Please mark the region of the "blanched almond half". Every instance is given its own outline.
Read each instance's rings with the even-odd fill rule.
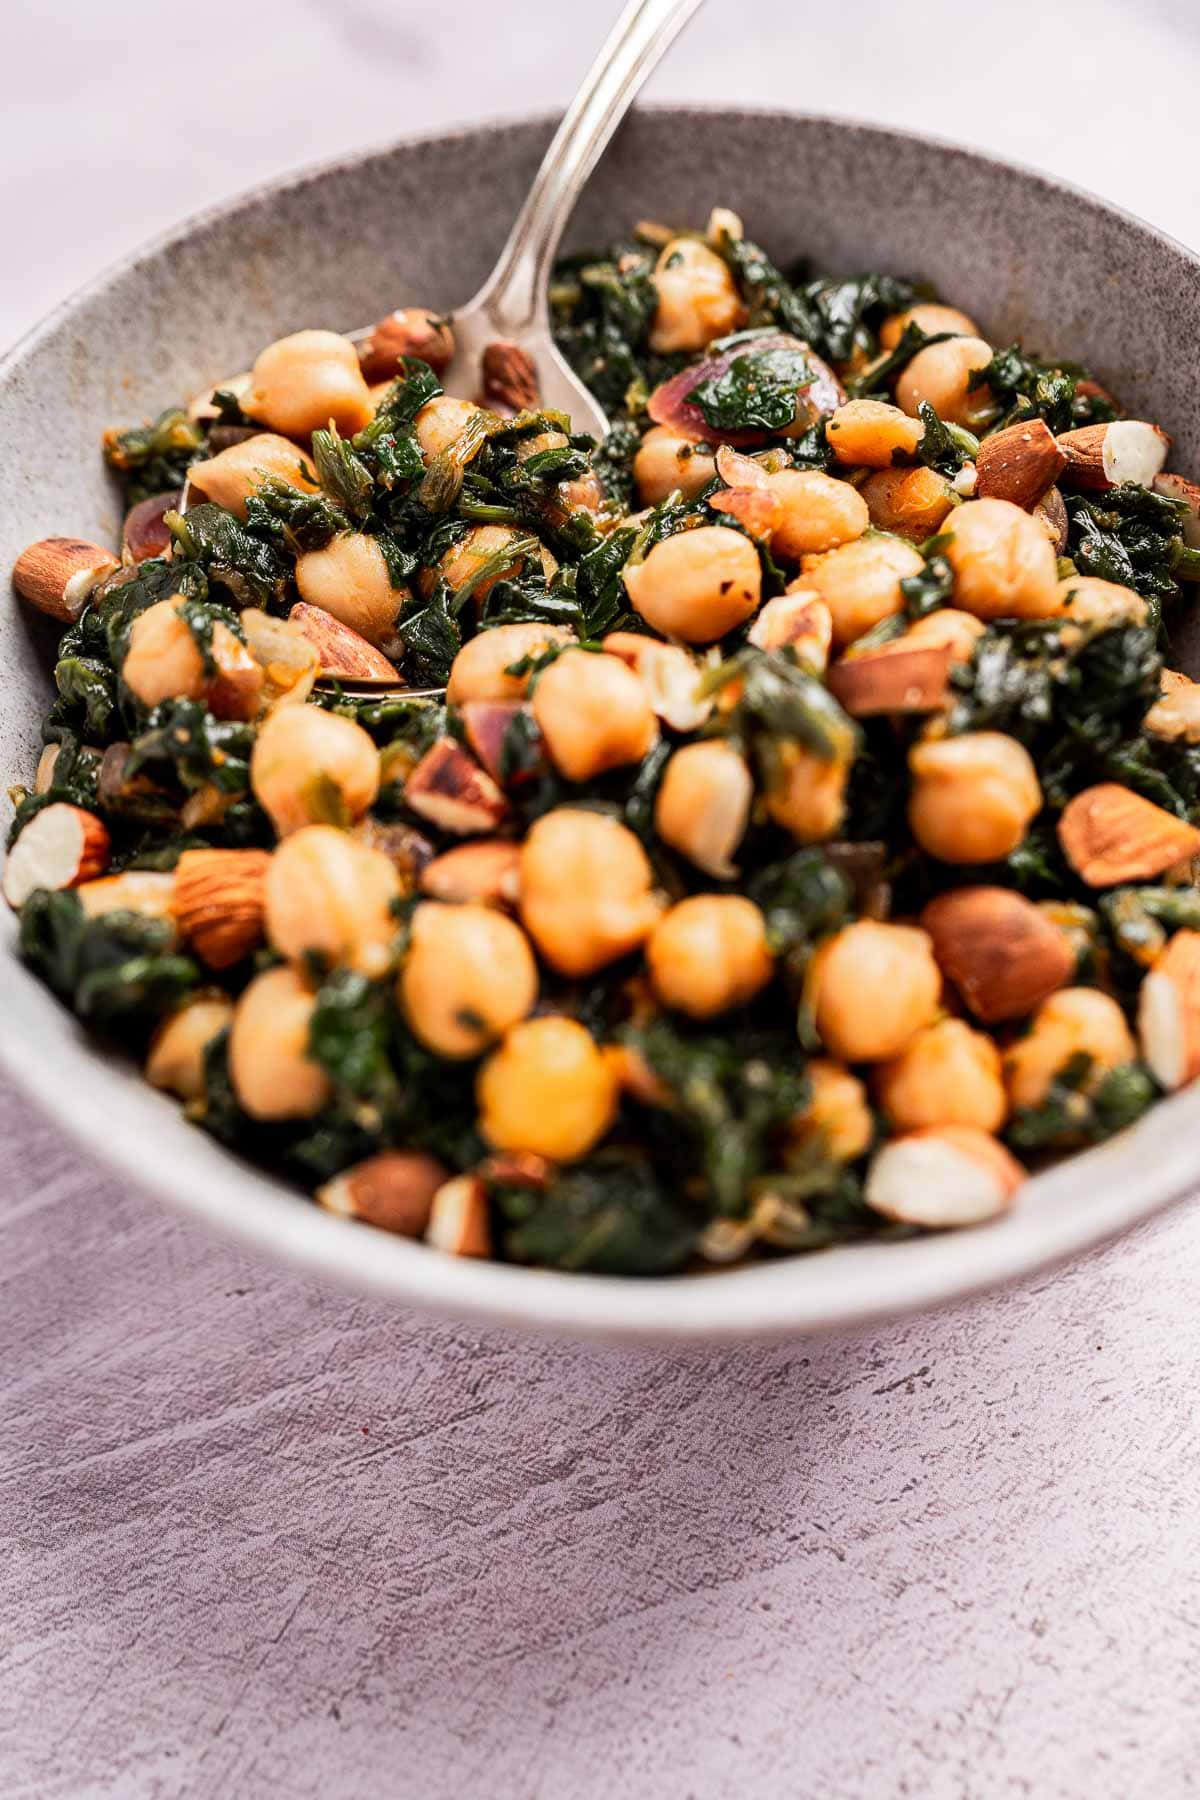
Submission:
[[[1143,979],[1139,993],[1137,1025],[1143,1057],[1158,1082],[1171,1092],[1200,1076],[1200,931],[1178,930],[1153,967]]]
[[[457,1256],[486,1258],[491,1252],[491,1236],[486,1190],[478,1176],[468,1174],[452,1179],[439,1188],[433,1198],[431,1214],[425,1233],[425,1241],[435,1248]]]
[[[492,832],[509,811],[506,799],[495,782],[454,739],[441,738],[430,749],[409,776],[404,788],[405,800],[412,810],[449,834],[466,836]]]
[[[1056,555],[1063,555],[1067,548],[1069,529],[1069,519],[1062,494],[1057,485],[1050,488],[1031,509],[1031,515],[1042,527],[1054,548]]]
[[[901,639],[897,643],[840,659],[828,672],[827,685],[848,714],[854,717],[935,711],[946,703],[949,695],[948,678],[953,659],[951,644],[905,646]]]
[[[72,623],[78,618],[95,586],[119,567],[119,560],[108,550],[89,541],[66,537],[56,537],[40,540],[28,546],[17,559],[12,572],[13,585],[20,597],[36,609],[65,623]]]
[[[1166,741],[1193,744],[1200,742],[1200,685],[1185,681],[1165,690],[1143,719],[1143,728],[1154,736]]]
[[[935,958],[972,1013],[986,1024],[1025,1017],[1048,995],[1069,982],[1075,971],[1075,957],[1068,937],[1034,903],[1010,889],[980,885],[960,888],[938,897],[925,908],[919,921],[932,938]]]
[[[326,1210],[359,1220],[389,1232],[411,1238],[423,1236],[429,1224],[435,1196],[447,1181],[448,1170],[433,1157],[417,1152],[386,1151],[346,1169],[316,1190],[315,1198]]]
[[[1103,490],[1126,482],[1149,487],[1162,470],[1170,447],[1170,439],[1159,427],[1144,421],[1119,420],[1108,423],[1084,427],[1060,435],[1056,442],[1068,461],[1062,478],[1071,485],[1086,489]]]
[[[400,681],[399,671],[388,658],[359,634],[322,608],[301,601],[292,606],[288,621],[298,628],[317,652],[321,676],[327,679],[351,681]]]
[[[1200,830],[1118,783],[1102,783],[1084,790],[1070,801],[1058,821],[1058,836],[1064,853],[1076,873],[1090,886],[1101,887],[1152,877],[1200,852]]]
[[[54,803],[39,812],[26,824],[9,853],[3,875],[3,892],[10,906],[19,909],[36,889],[59,890],[75,887],[101,874],[109,861],[110,836],[103,822],[90,812],[67,803]]]
[[[681,732],[695,731],[708,718],[713,708],[713,701],[699,693],[703,670],[695,657],[679,646],[666,644],[634,632],[609,633],[601,642],[604,652],[619,657],[638,677],[656,716],[672,729]]]
[[[458,846],[431,861],[422,872],[419,884],[422,892],[442,901],[457,903],[476,903],[500,906],[515,906],[519,896],[520,844],[507,840],[490,838]]]
[[[495,781],[501,782],[505,743],[509,730],[518,714],[524,714],[536,741],[541,739],[534,725],[530,708],[523,703],[511,701],[470,701],[461,707],[461,716],[468,745],[483,767]]]
[[[1005,1212],[1025,1178],[1025,1170],[993,1136],[968,1126],[941,1126],[917,1131],[886,1142],[870,1165],[863,1194],[868,1205],[889,1219],[931,1230],[980,1224]]]
[[[975,496],[1005,499],[1030,511],[1054,484],[1067,465],[1068,457],[1041,418],[1012,425],[983,439],[976,460]]]
[[[177,864],[175,882],[175,909],[182,935],[211,969],[228,969],[244,959],[262,941],[265,903],[265,881],[272,857],[261,850],[199,849],[183,852]]]

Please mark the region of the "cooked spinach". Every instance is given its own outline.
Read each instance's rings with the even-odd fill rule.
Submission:
[[[197,963],[173,949],[174,930],[169,922],[124,911],[89,919],[75,893],[36,891],[22,908],[19,944],[21,956],[79,1015],[99,1028],[125,1036],[140,1037],[159,1019],[176,1008],[201,979]]]
[[[756,351],[751,341],[720,375],[708,378],[689,391],[685,398],[699,408],[707,424],[717,433],[739,430],[781,431],[795,422],[798,393],[813,380],[813,368],[803,349],[777,345]]]
[[[503,1252],[509,1259],[563,1269],[615,1275],[656,1275],[679,1268],[691,1253],[702,1221],[679,1204],[644,1155],[614,1146],[562,1171],[544,1189],[498,1185],[493,1194]]]

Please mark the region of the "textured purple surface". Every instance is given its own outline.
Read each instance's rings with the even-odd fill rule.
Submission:
[[[686,1800],[749,1796],[1173,1796],[1192,1792],[1200,1682],[1194,1334],[1183,1327],[1200,1309],[1200,1213],[1186,1206],[1116,1247],[1030,1286],[886,1330],[814,1343],[667,1356],[519,1341],[443,1325],[327,1290],[264,1264],[107,1182],[3,1090],[0,1306],[0,1786],[7,1800],[86,1794],[159,1797],[415,1795],[424,1800],[591,1800],[615,1794]]]

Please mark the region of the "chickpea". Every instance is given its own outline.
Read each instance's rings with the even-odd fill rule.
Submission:
[[[850,400],[836,410],[826,423],[827,441],[837,461],[843,465],[867,467],[880,470],[890,469],[898,456],[911,455],[922,441],[925,427],[922,421],[911,418],[898,407],[886,402],[864,398]]]
[[[868,478],[861,490],[873,526],[878,530],[891,532],[917,545],[937,533],[955,505],[955,495],[948,480],[931,468],[880,469]]]
[[[817,843],[835,836],[844,819],[849,766],[843,757],[824,758],[792,740],[781,740],[773,746],[765,802],[770,817],[800,843]]]
[[[924,645],[930,647],[951,646],[952,661],[958,663],[969,662],[974,653],[977,642],[986,629],[982,622],[973,615],[950,607],[942,607],[914,623],[903,636],[905,645]]]
[[[609,1129],[617,1110],[619,1091],[613,1068],[584,1027],[573,1019],[545,1016],[518,1024],[508,1031],[501,1046],[490,1055],[479,1072],[476,1089],[482,1135],[500,1151],[533,1153],[557,1163],[573,1161],[585,1155]]]
[[[440,573],[452,589],[459,589],[474,578],[482,567],[504,551],[507,545],[519,539],[521,533],[509,526],[475,525],[448,549],[440,562]],[[474,584],[471,596],[478,607],[498,580],[519,576],[526,567],[525,557],[519,556]],[[540,563],[548,580],[559,566],[545,546],[539,546]]]
[[[575,977],[589,974],[637,948],[646,939],[661,913],[661,904],[654,894],[652,869],[636,836],[616,820],[603,814],[563,806],[536,820],[522,847],[520,870],[520,909],[522,921],[542,956],[558,971]]]
[[[931,1126],[958,1125],[974,1127],[993,1134],[999,1131],[1007,1115],[1007,1098],[1002,1075],[1000,1054],[992,1039],[956,1018],[945,1018],[921,1030],[897,1058],[882,1065],[877,1074],[877,1097],[893,1128],[899,1133]]]
[[[659,297],[648,345],[657,355],[703,349],[709,342],[736,329],[744,318],[744,309],[729,267],[719,256],[695,239],[679,238],[671,240],[659,254],[653,279]]]
[[[1148,608],[1146,600],[1134,590],[1126,586],[1093,577],[1071,576],[1061,581],[1058,586],[1061,613],[1069,622],[1104,628],[1124,624],[1143,626],[1148,622]]]
[[[555,492],[562,505],[570,511],[582,510],[597,514],[605,505],[605,495],[601,482],[593,469],[589,468],[578,477],[555,484]],[[570,441],[566,433],[556,430],[548,430],[517,440],[516,455],[519,465],[547,450],[566,448]]]
[[[374,411],[355,345],[347,338],[329,330],[303,330],[272,343],[260,353],[253,367],[251,388],[241,402],[244,413],[288,437],[303,438],[333,423],[341,434],[351,436],[370,422]]]
[[[1053,616],[1061,610],[1056,554],[1045,534],[1029,514],[1005,499],[986,498],[967,502],[955,510],[943,529],[947,540],[943,551],[955,574],[954,604],[987,622],[998,618],[1037,619]]]
[[[829,608],[832,618],[834,644],[840,650],[886,618],[904,609],[900,581],[920,572],[926,566],[914,546],[895,537],[871,532],[849,544],[819,556],[806,557],[801,565],[804,587],[816,593]]]
[[[180,609],[179,600],[169,599],[155,603],[135,618],[130,629],[128,646],[121,672],[125,683],[143,705],[151,707],[168,698],[200,699],[204,694],[206,677],[203,655]]]
[[[748,1001],[771,980],[775,963],[767,947],[765,920],[759,908],[745,896],[699,894],[680,901],[663,916],[648,939],[646,957],[655,991],[663,1004],[696,1018],[709,1018]]]
[[[617,656],[578,649],[565,651],[540,676],[533,691],[532,711],[554,766],[571,781],[586,781],[608,770],[642,760],[659,739],[658,723],[644,686],[633,671]]]
[[[437,1055],[454,1059],[475,1057],[529,1013],[537,998],[539,973],[525,932],[506,915],[484,905],[423,902],[412,917],[410,945],[398,982],[398,997],[414,1034]]]
[[[277,479],[305,494],[320,491],[307,458],[297,445],[277,434],[265,433],[232,445],[215,456],[192,464],[188,471],[189,485],[206,499],[231,511],[240,519],[245,520],[247,498],[267,479]]]
[[[262,707],[267,684],[265,673],[249,647],[220,620],[214,623],[210,647],[213,670],[206,678],[205,691],[208,708],[217,718],[247,721],[256,718]]]
[[[922,402],[929,402],[944,422],[970,427],[982,425],[995,411],[990,388],[971,379],[991,362],[991,346],[978,337],[964,336],[928,346],[918,352],[896,380],[895,397],[903,411],[915,417]]]
[[[379,785],[379,752],[367,732],[355,722],[309,705],[285,705],[272,713],[260,729],[251,756],[250,775],[253,792],[270,817],[280,838],[313,823],[350,823],[362,816],[376,797]]]
[[[882,1061],[899,1056],[919,1031],[935,1018],[939,1006],[941,979],[929,934],[916,927],[860,920],[842,928],[819,949],[810,970],[810,990],[817,1030],[829,1053],[845,1062]]]
[[[1062,988],[1043,1001],[1026,1036],[1014,1043],[1004,1057],[1004,1070],[1010,1102],[1015,1109],[1033,1108],[1044,1102],[1052,1082],[1073,1058],[1082,1053],[1093,1058],[1084,1093],[1096,1088],[1108,1071],[1136,1059],[1137,1051],[1122,1010],[1114,999],[1094,988]]]
[[[864,1084],[841,1063],[817,1057],[809,1062],[807,1071],[811,1088],[809,1103],[788,1125],[786,1159],[789,1152],[799,1160],[815,1148],[839,1163],[850,1163],[865,1153],[874,1138],[875,1125]]]
[[[1002,733],[984,731],[916,743],[909,752],[909,766],[913,779],[908,815],[913,834],[923,848],[938,859],[953,864],[981,864],[1003,859],[1021,843],[1032,820],[1041,809],[1042,797],[1036,770],[1028,752],[1014,739]]]
[[[766,487],[781,509],[770,538],[773,552],[795,561],[805,554],[829,551],[860,537],[870,524],[867,505],[853,485],[818,471],[785,469],[768,476]]]
[[[302,600],[326,611],[379,649],[396,651],[398,643],[396,616],[411,597],[406,586],[394,587],[377,536],[355,530],[338,534],[321,549],[302,553],[295,562],[295,580]]]
[[[715,738],[687,743],[672,753],[660,783],[655,806],[655,827],[660,838],[707,873],[721,880],[733,879],[738,872],[731,859],[740,844],[748,824],[753,794],[753,781],[743,756],[726,740]]]
[[[310,1117],[321,1110],[333,1094],[330,1078],[309,1053],[309,1034],[315,999],[298,973],[288,966],[270,969],[252,980],[236,1003],[229,1041],[229,1067],[234,1090],[241,1107],[254,1119],[275,1121]]]
[[[969,316],[955,308],[940,303],[922,302],[887,318],[880,329],[879,337],[881,348],[888,352],[896,347],[909,324],[916,324],[928,337],[948,332],[967,337],[978,337],[978,326]]]
[[[398,927],[392,908],[402,892],[399,877],[387,856],[329,825],[305,825],[284,840],[271,858],[265,885],[265,918],[268,940],[281,955],[294,962],[317,956],[331,965],[345,965],[373,977],[386,969]]]
[[[624,569],[623,578],[631,603],[642,618],[662,635],[697,644],[713,643],[756,612],[761,596],[761,567],[757,550],[748,538],[726,526],[706,526],[674,535],[656,544],[641,563]]]
[[[506,673],[510,667],[531,657],[536,658],[549,648],[574,641],[574,634],[566,628],[548,624],[518,623],[499,626],[483,631],[465,644],[454,658],[447,685],[447,701],[458,708],[472,701],[513,701],[522,699],[529,688],[530,674],[515,676]]]
[[[459,438],[466,427],[481,409],[474,403],[443,394],[426,402],[415,415],[413,427],[419,446],[426,462],[430,462]]]
[[[633,473],[640,499],[645,506],[657,505],[678,489],[686,500],[691,500],[712,480],[716,472],[715,455],[711,445],[685,439],[668,426],[656,425],[646,433],[634,458]]]
[[[204,1059],[209,1044],[231,1024],[234,1003],[222,991],[198,994],[165,1019],[154,1034],[145,1068],[146,1079],[154,1086],[170,1092],[185,1101],[199,1099],[205,1092]]]

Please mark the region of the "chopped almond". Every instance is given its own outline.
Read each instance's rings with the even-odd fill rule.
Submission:
[[[1157,1080],[1170,1092],[1200,1076],[1200,931],[1179,930],[1140,984],[1138,1011],[1138,1032],[1144,1059]]]
[[[829,671],[827,685],[846,711],[853,717],[906,713],[928,713],[944,706],[949,696],[948,679],[953,652],[949,644],[908,646],[900,641],[841,658]]]
[[[322,608],[301,601],[292,606],[288,621],[298,628],[317,652],[322,678],[341,681],[383,681],[402,686],[403,682],[396,667],[384,654],[355,631]]]
[[[931,1230],[978,1224],[1005,1213],[1025,1178],[1025,1170],[994,1137],[969,1125],[928,1127],[887,1141],[871,1163],[863,1194],[871,1208],[893,1220]]]
[[[431,1215],[425,1233],[425,1240],[433,1247],[457,1256],[484,1258],[491,1254],[491,1234],[486,1189],[478,1176],[468,1174],[452,1179],[439,1188],[433,1198]]]
[[[359,1220],[383,1230],[411,1238],[423,1237],[429,1225],[435,1196],[447,1181],[447,1169],[433,1157],[418,1152],[386,1151],[347,1168],[316,1190],[316,1198],[327,1210]]]
[[[12,581],[19,596],[38,610],[64,623],[72,623],[78,618],[96,586],[119,567],[118,558],[105,548],[85,540],[57,536],[30,544],[19,556],[13,568]]]
[[[1200,830],[1118,783],[1100,783],[1076,795],[1064,810],[1057,826],[1060,844],[1073,869],[1091,887],[1105,887],[1152,877],[1200,853]]]
[[[441,738],[430,749],[409,776],[404,791],[410,809],[452,835],[467,836],[492,832],[509,810],[504,795],[492,778],[451,738]]]
[[[177,863],[175,883],[175,908],[181,932],[207,967],[221,971],[242,961],[262,941],[265,903],[265,880],[272,857],[262,850],[219,849],[185,850]]]
[[[1077,963],[1068,938],[1035,904],[1010,889],[980,885],[958,888],[932,901],[921,914],[921,923],[932,939],[936,960],[973,1014],[986,1023],[1022,1018],[1032,1012],[1040,1002],[1071,979]]]
[[[499,906],[514,906],[519,896],[520,844],[501,839],[482,839],[458,846],[433,859],[421,873],[420,890],[438,900],[459,903],[475,903]]]

